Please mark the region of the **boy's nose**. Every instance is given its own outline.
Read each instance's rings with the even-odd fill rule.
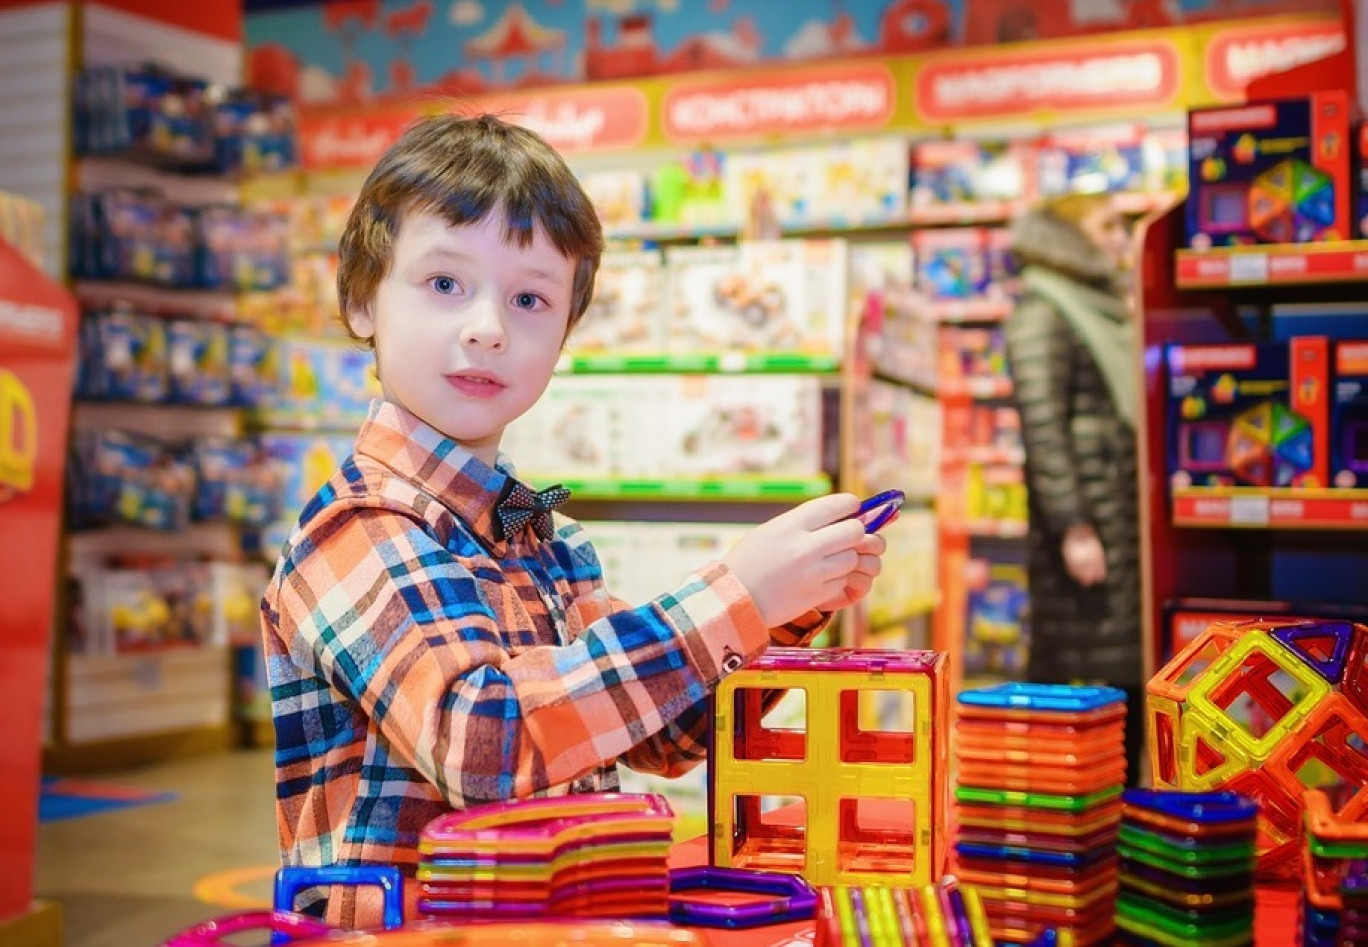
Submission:
[[[507,339],[502,317],[499,308],[493,301],[481,298],[472,301],[465,311],[459,339],[463,346],[481,346],[499,350],[505,346]]]

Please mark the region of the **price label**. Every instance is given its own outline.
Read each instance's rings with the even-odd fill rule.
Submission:
[[[738,373],[746,371],[747,365],[747,356],[743,353],[734,351],[722,353],[718,359],[718,366],[720,371],[730,373]]]
[[[1256,526],[1265,526],[1269,523],[1270,515],[1270,502],[1267,496],[1237,496],[1231,498],[1229,504],[1229,522],[1233,525]]]
[[[1269,259],[1267,254],[1235,254],[1230,259],[1230,282],[1235,283],[1251,283],[1266,282],[1268,278],[1269,266]]]

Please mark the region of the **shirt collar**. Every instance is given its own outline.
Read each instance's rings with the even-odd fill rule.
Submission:
[[[442,434],[404,408],[391,402],[377,399],[371,402],[366,420],[359,431],[355,446],[356,453],[371,458],[431,495],[464,521],[482,543],[497,557],[507,552],[507,543],[496,539],[494,521],[496,504],[515,473],[508,458],[500,454],[493,469],[454,440]]]

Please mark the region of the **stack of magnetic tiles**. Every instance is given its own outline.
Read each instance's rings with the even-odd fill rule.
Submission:
[[[672,839],[673,813],[662,796],[600,793],[492,804],[452,813],[431,822],[420,835],[418,876],[422,894],[417,907],[423,917],[435,919],[535,919],[554,916],[633,918],[664,918],[669,914],[670,882],[667,860]]]
[[[1121,931],[1119,943],[1179,947],[1239,947],[1253,943],[1254,895],[1258,806],[1253,800],[1234,792],[1190,793],[1127,789],[1123,797],[1122,821],[1117,846],[1120,863],[1120,890],[1117,901],[1117,925]]]
[[[980,892],[996,941],[1025,944],[1051,926],[1079,947],[1107,942],[1114,930],[1114,899],[1118,884],[1115,851],[1126,765],[1124,748],[1125,694],[1116,688],[1026,684],[1008,684],[961,692],[956,723],[956,875]]]
[[[979,894],[973,887],[960,885],[954,876],[946,876],[940,883],[919,888],[864,886],[837,886],[820,888],[815,947],[993,947],[991,929]],[[1029,947],[1053,947],[1058,942],[1054,930],[1044,932]]]
[[[1364,815],[1352,801],[1343,807],[1351,814],[1336,811],[1328,794],[1323,789],[1313,789],[1304,794],[1304,830],[1302,839],[1303,895],[1301,907],[1301,943],[1307,947],[1328,947],[1368,945],[1368,822],[1354,821]]]

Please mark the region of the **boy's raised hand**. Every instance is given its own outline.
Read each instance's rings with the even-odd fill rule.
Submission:
[[[866,534],[862,522],[850,518],[858,512],[860,502],[853,494],[839,493],[811,500],[756,527],[744,536],[723,559],[749,591],[768,627],[775,628],[814,609],[830,611],[855,603],[866,594],[879,571],[886,542],[876,534]]]

